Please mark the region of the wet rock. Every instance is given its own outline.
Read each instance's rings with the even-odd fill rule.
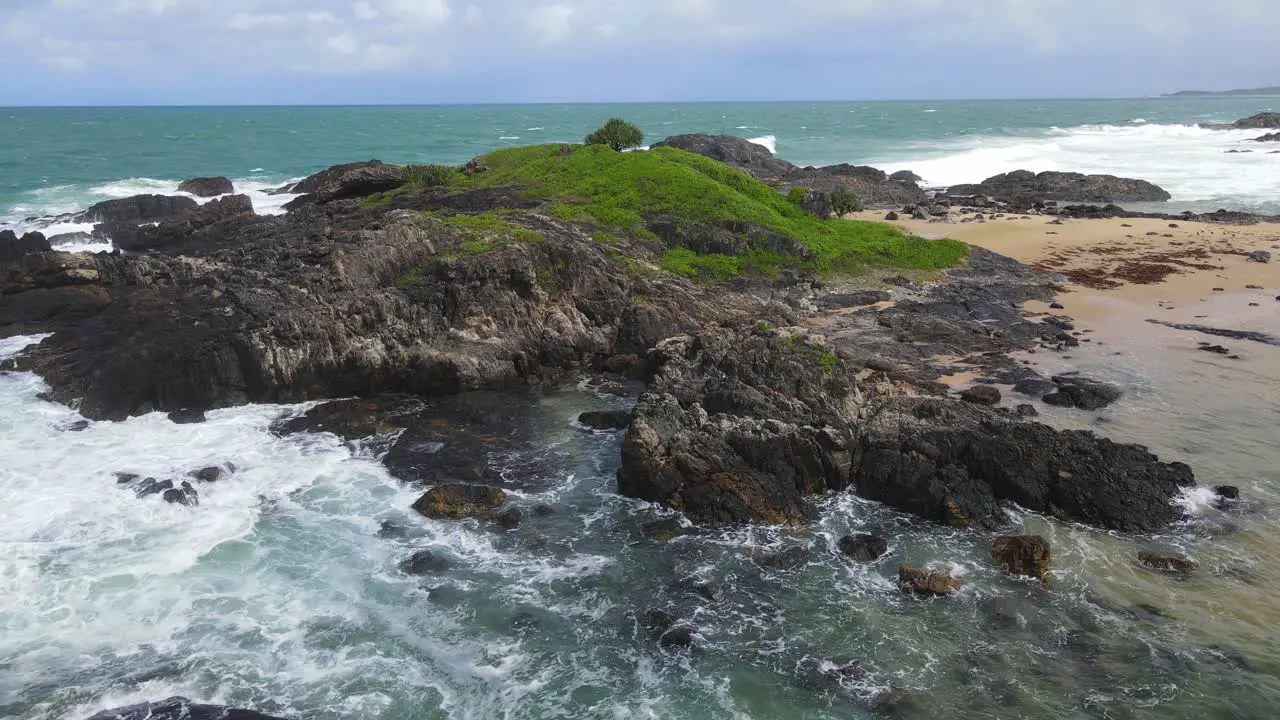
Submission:
[[[1041,536],[1005,536],[997,539],[993,544],[991,552],[992,561],[1010,575],[1032,577],[1047,583],[1050,578],[1049,574],[1051,566],[1051,550],[1048,540]]]
[[[446,484],[431,488],[414,503],[412,509],[431,519],[457,519],[474,518],[486,515],[505,504],[507,495],[503,490],[491,487],[465,484]]]
[[[1061,310],[1065,309],[1065,306],[1060,303],[1054,302],[1049,305],[1050,309]]]
[[[201,482],[210,483],[216,482],[223,478],[226,471],[225,467],[211,466],[190,473],[189,476]]]
[[[157,226],[140,228],[125,235],[115,232],[110,235],[116,248],[123,251],[135,252],[181,245],[192,241],[197,232],[206,230],[216,234],[218,229],[255,217],[252,201],[246,194],[224,196],[163,220]]]
[[[1220,345],[1200,345],[1197,350],[1223,355],[1228,355],[1232,352],[1227,348]]]
[[[546,504],[540,504],[534,506],[532,510],[534,517],[545,518],[554,516],[556,513],[555,509],[551,506]]]
[[[1229,500],[1238,500],[1240,497],[1240,491],[1237,486],[1215,486],[1213,489],[1214,494],[1221,498]]]
[[[179,185],[178,191],[188,193],[203,198],[209,198],[234,193],[234,187],[232,181],[225,177],[207,177],[186,180]]]
[[[838,548],[842,554],[859,562],[871,563],[876,561],[888,553],[888,544],[885,539],[875,535],[867,534],[858,534],[841,538],[838,544]]]
[[[898,572],[898,586],[905,592],[922,595],[941,596],[953,594],[963,586],[964,581],[944,571],[900,566]]]
[[[1014,413],[1017,418],[1027,419],[1039,417],[1040,413],[1034,406],[1027,404],[1021,404],[1015,407]]]
[[[690,576],[681,580],[680,585],[681,589],[687,592],[691,593],[711,602],[718,602],[723,599],[723,593],[719,585],[711,581],[694,576]]]
[[[673,650],[690,649],[695,645],[697,630],[691,623],[678,620],[666,610],[652,610],[647,613],[645,620],[646,628],[651,636],[655,638],[662,647]]]
[[[907,170],[900,170],[889,175],[889,179],[900,182],[917,183],[922,182],[923,178],[914,172]]]
[[[792,546],[781,551],[755,554],[754,561],[762,567],[775,570],[790,571],[803,567],[809,563],[811,556],[809,548],[800,546]]]
[[[104,711],[94,715],[87,720],[284,720],[276,716],[272,716],[250,710],[229,708],[222,706],[196,703],[186,698],[175,696],[162,701],[143,703]]]
[[[138,498],[143,498],[164,493],[165,491],[176,488],[173,481],[168,479],[161,481],[154,478],[147,478],[140,482],[135,489],[135,493]]]
[[[188,482],[183,481],[179,487],[165,490],[162,495],[162,499],[166,502],[172,504],[177,504],[185,506],[193,506],[198,505],[198,494],[194,487]]]
[[[496,526],[503,530],[515,530],[519,527],[523,519],[523,512],[518,508],[509,508],[493,515],[490,520]]]
[[[1253,262],[1264,263],[1269,263],[1271,259],[1271,253],[1263,250],[1258,250],[1249,254],[1248,259]]]
[[[421,576],[434,574],[445,571],[452,567],[452,563],[448,558],[428,550],[422,550],[415,553],[399,564],[400,571],[408,575]]]
[[[664,519],[648,523],[642,527],[642,532],[646,538],[656,541],[668,541],[688,534],[689,530],[676,519]]]
[[[979,405],[991,406],[998,405],[1001,400],[1001,394],[999,389],[990,385],[978,385],[969,388],[962,392],[961,399],[967,402]]]
[[[1013,387],[1014,392],[1032,397],[1041,398],[1048,394],[1058,391],[1058,385],[1051,381],[1039,378],[1031,378],[1019,382]]]
[[[200,205],[191,198],[183,196],[165,196],[148,194],[104,201],[94,205],[84,212],[74,217],[73,221],[80,223],[122,223],[135,225],[158,221],[196,209]]]
[[[1144,566],[1151,569],[1181,575],[1186,575],[1195,571],[1198,567],[1198,563],[1193,559],[1181,554],[1149,551],[1143,551],[1138,554],[1138,560]]]
[[[589,429],[600,431],[610,431],[627,429],[633,418],[633,413],[628,410],[608,410],[606,411],[593,411],[581,413],[578,417],[578,422]]]
[[[1092,411],[1104,408],[1121,398],[1123,393],[1118,387],[1104,382],[1076,376],[1055,376],[1051,379],[1058,385],[1060,397],[1051,396],[1043,398],[1046,403]]]
[[[204,410],[200,409],[181,409],[169,412],[167,416],[170,421],[176,424],[182,425],[189,424],[200,424],[206,422],[206,415]]]
[[[29,254],[44,252],[49,252],[52,246],[42,233],[35,232],[29,232],[20,237],[10,230],[1,230],[0,235],[0,263],[15,263],[22,257]]]

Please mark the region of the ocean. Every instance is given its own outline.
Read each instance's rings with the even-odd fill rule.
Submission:
[[[1279,471],[1274,441],[1280,394],[1280,348],[1259,347],[1249,362],[1227,367],[1186,347],[1186,337],[1130,319],[1097,326],[1096,345],[1078,348],[1068,367],[1126,387],[1125,400],[1099,413],[1046,409],[1048,422],[1093,430],[1193,465],[1201,485],[1238,484],[1247,500],[1237,512],[1221,512],[1204,489],[1182,500],[1196,521],[1153,537],[1126,537],[1011,511],[1013,528],[1046,535],[1055,547],[1052,588],[1005,578],[989,564],[989,537],[930,525],[849,495],[822,500],[818,522],[808,531],[751,528],[703,533],[662,545],[644,540],[639,528],[664,512],[615,494],[620,437],[586,432],[573,421],[584,410],[621,407],[627,401],[575,385],[551,392],[463,399],[498,424],[486,471],[517,482],[522,505],[546,504],[553,512],[514,533],[415,517],[408,508],[419,493],[394,479],[380,461],[386,443],[349,443],[329,434],[278,435],[271,424],[309,406],[251,406],[213,411],[205,424],[178,426],[159,413],[119,422],[84,422],[74,409],[43,401],[44,381],[28,372],[0,374],[0,718],[80,720],[103,708],[177,695],[315,720],[610,720],[1059,719],[1176,720],[1273,718],[1280,703]],[[226,174],[251,193],[260,211],[279,211],[280,198],[261,192],[334,163],[365,159],[456,163],[501,146],[579,138],[608,116],[627,116],[654,140],[683,131],[730,133],[757,140],[802,165],[848,162],[917,171],[931,185],[968,181],[1019,168],[1108,172],[1152,180],[1174,193],[1173,208],[1280,211],[1280,158],[1244,142],[1257,133],[1211,132],[1194,127],[1277,108],[1278,100],[1231,98],[1149,100],[327,108],[0,109],[0,227],[35,228],[29,217],[71,212],[110,197],[173,191],[184,177]],[[889,568],[840,561],[836,541],[852,531],[887,536],[896,562],[945,564],[970,582],[958,597],[923,602],[900,596]],[[113,472],[170,478],[226,462],[237,467],[231,478],[203,488],[196,509],[140,500],[117,487]],[[689,655],[659,650],[642,625],[653,607],[676,607],[699,627],[699,652]],[[1201,570],[1186,580],[1149,573],[1132,561],[1138,549],[1184,550],[1201,561]],[[450,566],[429,578],[407,578],[396,565],[421,548],[447,558]],[[761,554],[806,547],[808,560],[789,570],[760,563]],[[859,667],[834,688],[818,670],[850,662]],[[0,361],[41,338],[0,338]],[[706,582],[719,586],[719,599],[707,601]]]

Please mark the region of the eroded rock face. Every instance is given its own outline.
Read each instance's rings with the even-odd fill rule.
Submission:
[[[228,708],[223,706],[196,703],[186,698],[175,696],[162,701],[138,704],[104,711],[94,715],[88,720],[284,720],[276,716],[272,716],[250,710]]]
[[[254,216],[254,210],[251,199],[245,195],[230,195],[213,200],[194,209],[163,221],[155,227],[122,228],[118,226],[106,226],[102,232],[110,236],[116,248],[125,251],[139,251],[177,245],[187,242],[202,231],[216,232],[219,226],[225,227]]]
[[[1167,191],[1147,181],[1112,176],[1050,171],[1038,173],[1022,170],[991,177],[978,184],[954,186],[948,190],[951,195],[978,195],[987,196],[1003,201],[1073,201],[1111,203],[1122,202],[1160,202],[1169,200],[1171,196]]]
[[[234,186],[231,180],[225,177],[206,177],[186,180],[179,185],[178,191],[189,193],[198,197],[207,198],[234,193]]]
[[[1032,577],[1048,583],[1052,557],[1050,544],[1047,539],[1041,536],[1005,536],[997,539],[993,544],[991,553],[992,561],[1010,575]]]

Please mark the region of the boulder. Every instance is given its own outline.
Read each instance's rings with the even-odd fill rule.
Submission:
[[[960,590],[964,583],[962,579],[955,577],[946,571],[900,566],[898,572],[898,586],[905,592],[913,594],[935,596],[943,596],[952,594]]]
[[[1033,406],[1029,404],[1020,404],[1015,407],[1014,412],[1015,416],[1019,418],[1026,419],[1034,418],[1040,415],[1039,411]]]
[[[1193,559],[1179,553],[1171,553],[1147,551],[1138,553],[1138,560],[1144,566],[1150,569],[1181,575],[1186,575],[1195,571],[1198,567],[1198,563]]]
[[[967,402],[980,405],[993,406],[998,405],[1001,401],[1002,397],[1000,391],[997,387],[989,385],[978,385],[965,389],[961,394],[961,399]]]
[[[1262,112],[1249,117],[1238,120],[1229,126],[1235,129],[1280,129],[1280,113],[1274,112]]]
[[[1258,250],[1250,253],[1248,257],[1249,261],[1261,263],[1265,264],[1270,262],[1272,256],[1270,252],[1263,250]]]
[[[87,720],[285,720],[276,716],[272,716],[250,710],[228,708],[223,706],[196,703],[186,698],[175,696],[159,702],[143,703],[104,711],[94,715]]]
[[[1220,498],[1228,500],[1238,500],[1240,497],[1240,491],[1238,487],[1234,486],[1215,486],[1212,491]]]
[[[198,203],[190,197],[147,194],[105,201],[96,204],[73,218],[73,222],[86,223],[117,223],[138,224],[155,222],[190,211],[198,207]]]
[[[51,245],[44,235],[38,232],[29,232],[19,237],[11,230],[2,230],[0,234],[0,263],[13,263],[23,256],[34,253],[51,251]]]
[[[308,204],[324,204],[338,200],[362,197],[395,189],[405,184],[408,178],[408,170],[402,166],[386,164],[376,160],[334,166],[302,180],[291,187],[289,191],[303,195],[284,205],[290,212]]]
[[[901,218],[896,211],[889,211],[885,216],[885,220],[890,222],[897,221]]]
[[[251,199],[246,195],[230,195],[215,199],[178,216],[164,220],[158,226],[136,228],[123,234],[113,233],[111,239],[116,248],[123,251],[135,252],[178,245],[190,240],[196,233],[224,223],[233,223],[254,217],[254,211]]]
[[[1051,381],[1040,378],[1031,378],[1019,382],[1013,386],[1014,392],[1032,397],[1041,398],[1049,394],[1057,392],[1058,388],[1057,384]]]
[[[610,410],[608,411],[592,411],[581,413],[578,417],[578,422],[585,427],[598,431],[612,431],[625,429],[631,423],[633,416],[632,412],[628,410]]]
[[[234,193],[234,187],[232,181],[225,177],[204,177],[185,180],[179,186],[177,191],[187,193],[204,198],[209,198]]]
[[[1031,577],[1048,583],[1051,564],[1051,549],[1048,540],[1041,536],[1005,536],[997,539],[993,544],[991,552],[992,561],[1010,575]]]
[[[510,507],[497,512],[491,515],[489,519],[492,524],[499,529],[508,531],[518,529],[523,520],[524,514],[519,508]]]
[[[1116,177],[1111,175],[1087,175],[1076,173],[1049,171],[1038,174],[1023,170],[990,177],[977,185],[963,185],[950,188],[949,193],[953,195],[984,195],[1022,207],[1051,200],[1111,203],[1124,202],[1160,202],[1170,200],[1171,194],[1148,181]]]
[[[865,563],[872,563],[884,556],[888,551],[888,544],[885,539],[875,535],[867,534],[858,534],[841,538],[838,544],[838,548],[842,554],[857,561]]]
[[[400,571],[408,575],[423,576],[442,572],[449,569],[452,565],[448,558],[428,550],[422,550],[415,553],[399,564]]]
[[[1072,376],[1055,376],[1051,378],[1058,388],[1058,392],[1044,397],[1044,402],[1055,406],[1070,407],[1091,411],[1105,408],[1122,397],[1123,393],[1117,386],[1087,378]]]
[[[462,519],[486,516],[506,503],[506,493],[501,489],[485,486],[462,484],[444,484],[430,489],[413,504],[412,509],[429,518],[438,519]]]

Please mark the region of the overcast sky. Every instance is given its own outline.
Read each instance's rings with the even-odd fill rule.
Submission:
[[[1217,88],[1280,84],[1278,0],[0,0],[0,105],[403,103],[824,99],[1143,96],[1190,87]]]

